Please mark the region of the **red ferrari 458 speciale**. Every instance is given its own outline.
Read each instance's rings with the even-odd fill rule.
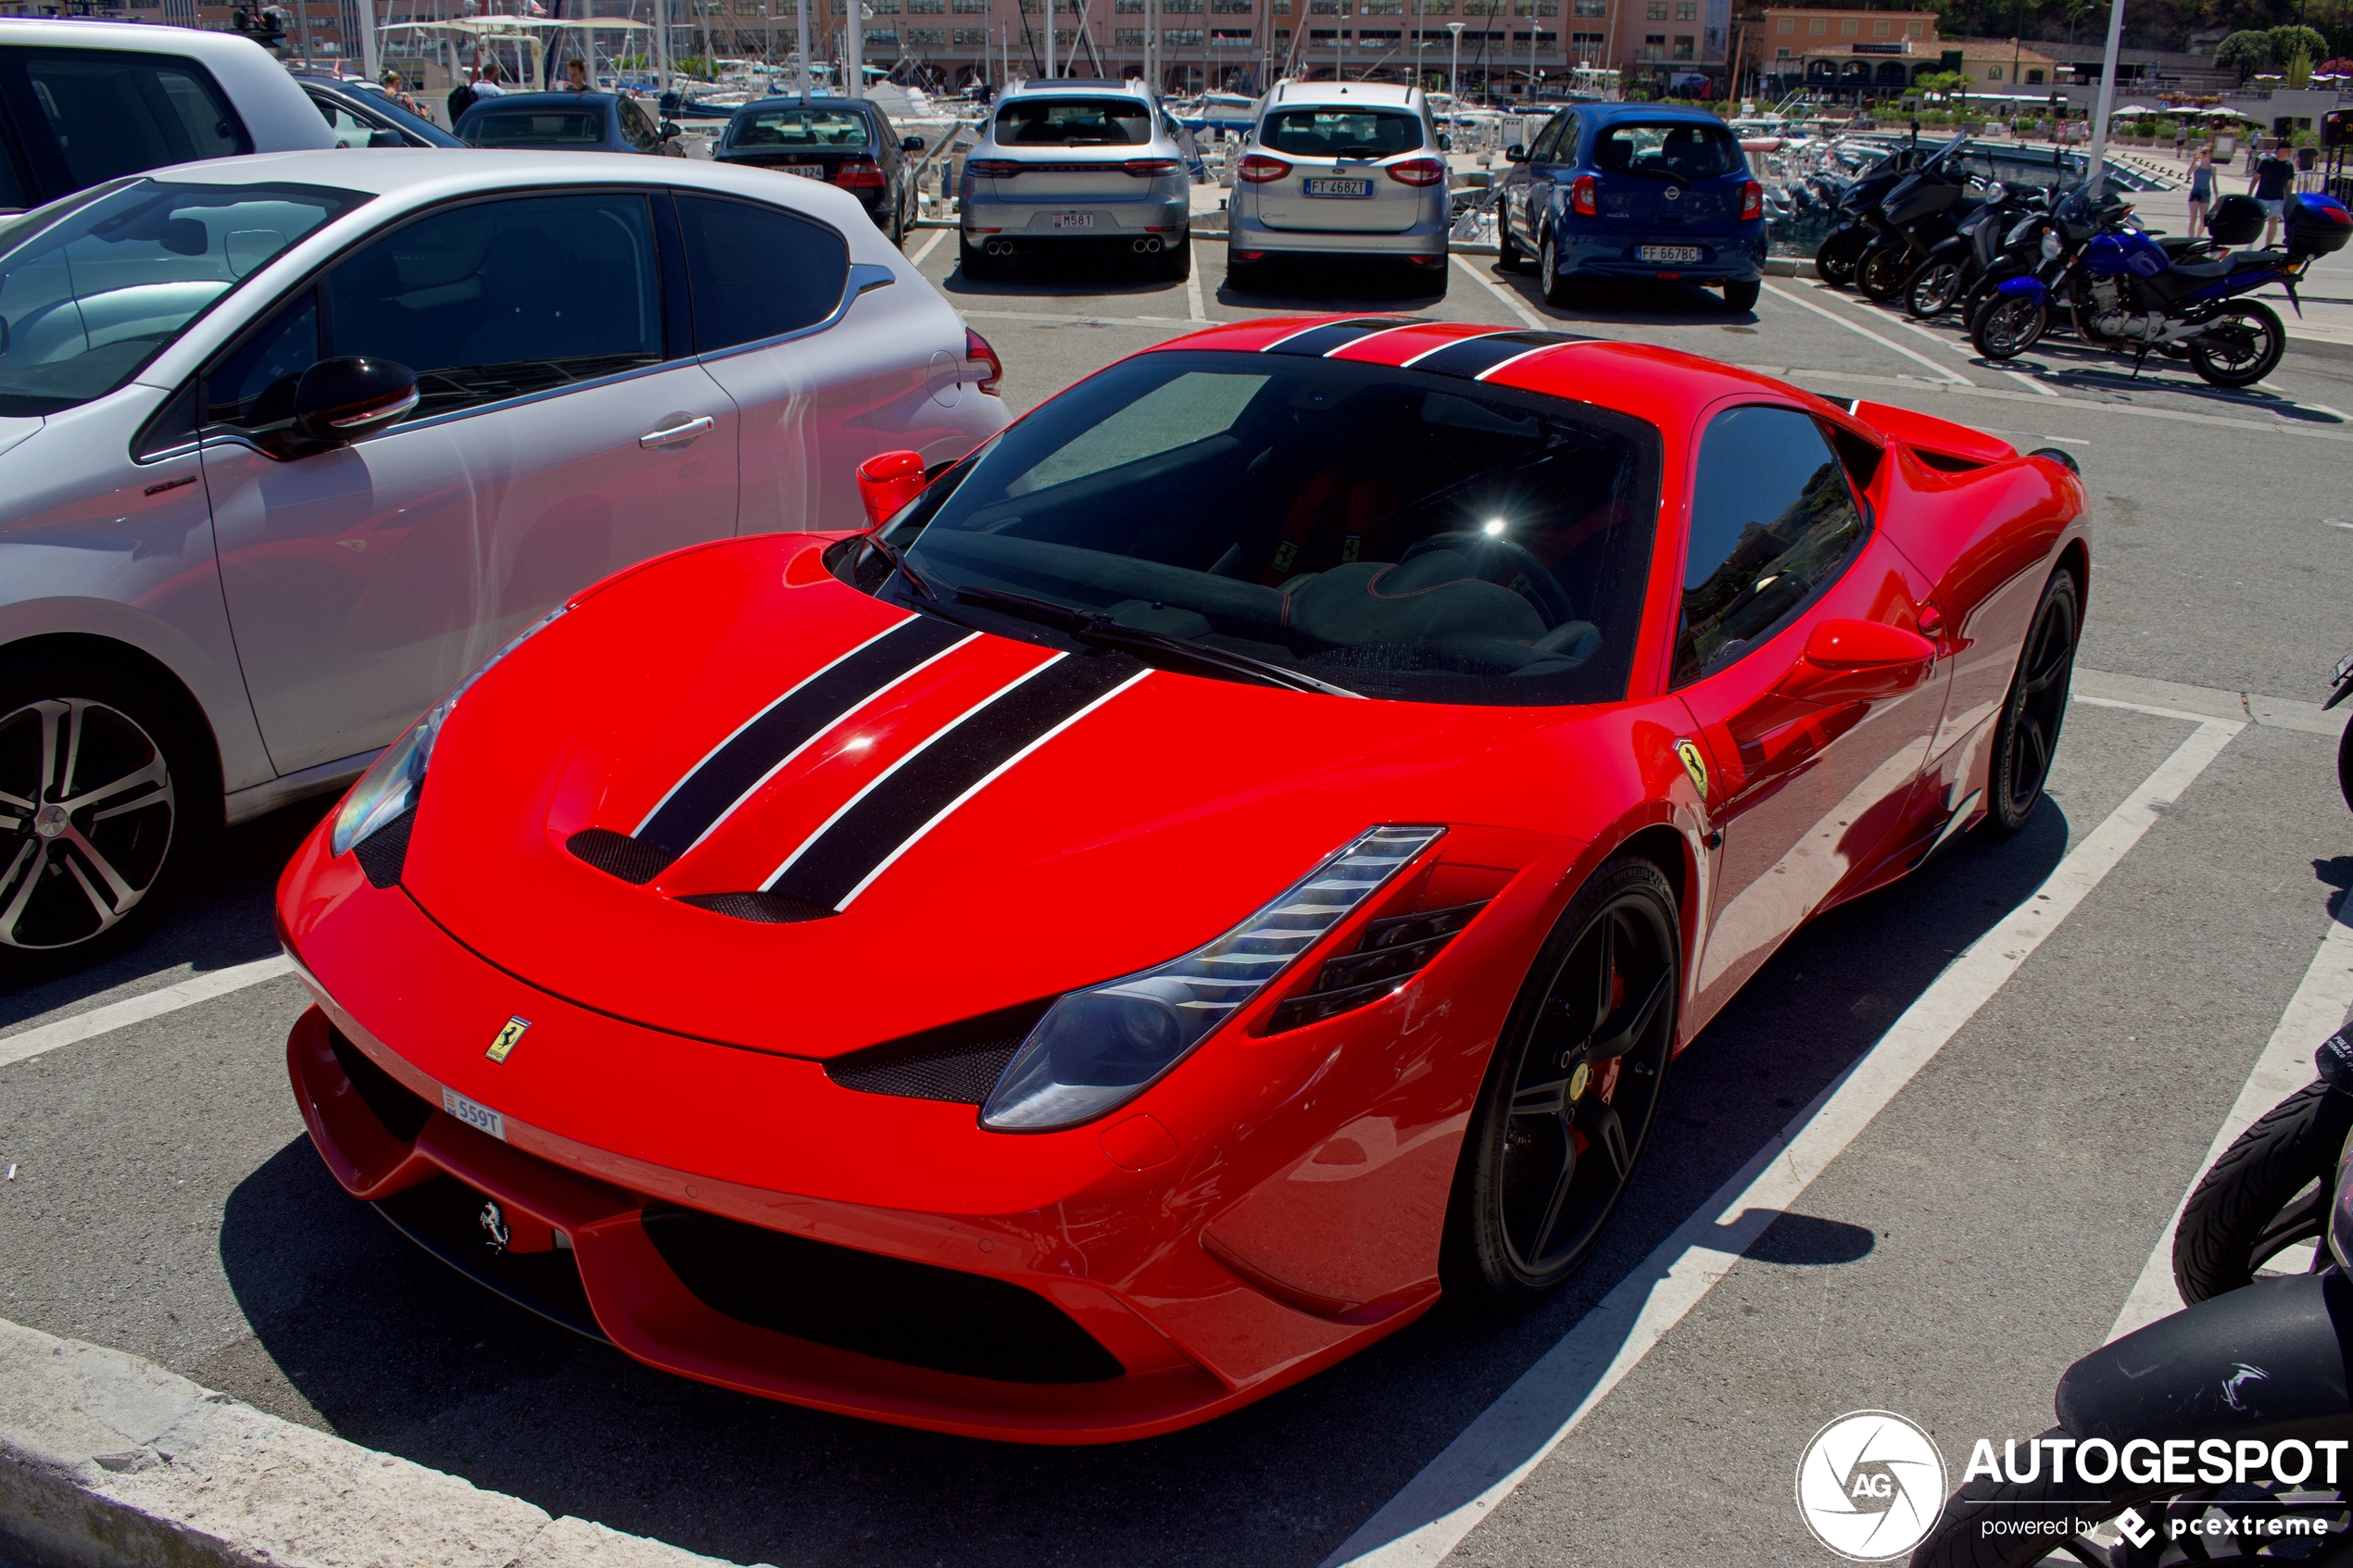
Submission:
[[[929,482],[912,453],[866,464],[867,531],[749,536],[673,554],[607,579],[523,633],[385,752],[283,874],[282,935],[318,998],[289,1038],[291,1076],[313,1140],[336,1179],[425,1247],[497,1291],[661,1369],[809,1406],[949,1432],[1046,1443],[1127,1439],[1195,1424],[1302,1379],[1411,1321],[1446,1290],[1514,1298],[1554,1287],[1589,1253],[1635,1170],[1674,1054],[1808,916],[1901,876],[1971,824],[2011,830],[2036,806],[2062,716],[2089,578],[2083,493],[2070,461],[1892,406],[1832,403],[1770,378],[1655,347],[1383,317],[1218,326],[1122,360],[1060,394]]]

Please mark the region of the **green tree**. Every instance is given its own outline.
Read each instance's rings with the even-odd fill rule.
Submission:
[[[2326,57],[2330,52],[2325,36],[2309,26],[2287,25],[2271,28],[2268,33],[2271,63],[2284,69],[2295,55],[2300,52],[2306,56],[2309,61]]]
[[[2242,83],[2251,75],[2273,63],[2271,34],[2263,31],[2244,30],[2233,33],[2221,40],[2215,47],[2214,59],[2217,68],[2235,69]]]
[[[2284,67],[2286,84],[2289,88],[2300,90],[2308,87],[2313,69],[2310,55],[2299,49],[2289,56]]]

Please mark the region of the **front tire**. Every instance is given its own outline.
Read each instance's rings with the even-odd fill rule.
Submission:
[[[1889,246],[1869,252],[1858,266],[1856,276],[1856,286],[1858,292],[1873,301],[1883,303],[1895,299],[1903,292],[1912,271],[1910,251]]]
[[[1818,248],[1815,262],[1818,279],[1830,287],[1843,289],[1853,285],[1856,268],[1870,237],[1869,231],[1858,226],[1852,229],[1834,231]]]
[[[25,981],[83,967],[135,940],[204,858],[222,822],[219,771],[200,723],[157,689],[161,677],[84,659],[67,659],[35,653],[0,681],[0,977]]]
[[[1905,302],[1907,312],[1919,320],[1933,320],[1951,306],[1958,290],[1962,269],[1959,262],[1947,258],[1929,261],[1915,272],[1905,292]]]
[[[2192,366],[2203,379],[2219,387],[2236,388],[2255,384],[2275,370],[2284,353],[2285,330],[2275,311],[2259,301],[2244,300],[2222,308],[2204,333],[2189,342],[2188,349]]]
[[[1730,311],[1740,313],[1751,312],[1755,309],[1761,294],[1761,280],[1743,282],[1727,282],[1723,288],[1724,302]]]
[[[1588,1256],[1629,1183],[1657,1108],[1674,1039],[1681,982],[1679,915],[1674,892],[1654,863],[1623,857],[1605,864],[1570,902],[1540,952],[1497,1044],[1465,1139],[1450,1209],[1441,1265],[1448,1290],[1493,1302],[1530,1301],[1561,1285]]]
[[[1995,362],[2016,357],[2038,341],[2048,322],[2047,300],[2024,294],[1996,295],[1990,296],[1978,311],[1969,330],[1972,344],[1982,358]]]
[[[2348,1133],[2353,1133],[2353,1098],[2317,1080],[2269,1110],[2233,1142],[2201,1178],[2189,1198],[2175,1232],[2172,1258],[2175,1283],[2184,1303],[2192,1305],[2252,1283],[2268,1263],[2292,1247],[2323,1236],[2334,1171]]]
[[[2340,792],[2349,808],[2353,809],[2353,723],[2348,723],[2347,729],[2341,734],[2338,751],[2337,765]]]
[[[2053,573],[2033,616],[1999,723],[1989,770],[1988,824],[2004,836],[2021,828],[2041,799],[2065,712],[2080,626],[2079,595],[2072,574],[2062,566]]]

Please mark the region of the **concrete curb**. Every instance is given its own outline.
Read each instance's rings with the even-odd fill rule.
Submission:
[[[136,1357],[0,1321],[0,1544],[41,1568],[723,1568],[721,1561],[545,1510],[451,1475],[268,1415]]]

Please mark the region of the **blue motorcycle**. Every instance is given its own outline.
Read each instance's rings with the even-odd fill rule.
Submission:
[[[2244,296],[2272,283],[2282,284],[2300,315],[2296,283],[2315,257],[2340,250],[2353,236],[2353,215],[2334,196],[2313,193],[2289,196],[2284,216],[2285,248],[2237,252],[2210,258],[2189,258],[2128,222],[2129,208],[2111,203],[2095,218],[2081,187],[2062,201],[2044,246],[2045,267],[2002,281],[1972,320],[1971,341],[1988,360],[2010,358],[2040,339],[2055,310],[2064,308],[2075,334],[2088,345],[2133,355],[2135,375],[2151,351],[2186,359],[2203,379],[2219,387],[2244,387],[2260,381],[2276,368],[2285,349],[2285,327],[2271,306]]]

